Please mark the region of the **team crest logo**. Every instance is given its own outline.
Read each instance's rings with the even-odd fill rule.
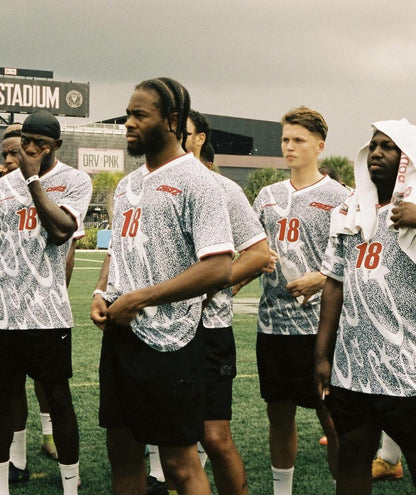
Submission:
[[[83,97],[81,93],[77,90],[70,90],[66,95],[66,102],[70,108],[78,108],[82,105],[83,101]]]

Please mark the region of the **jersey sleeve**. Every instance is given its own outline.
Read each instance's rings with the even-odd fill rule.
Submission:
[[[342,246],[342,236],[331,236],[328,241],[327,247],[322,260],[321,273],[325,275],[338,281],[343,282],[344,278],[344,262]]]
[[[262,208],[264,193],[265,195],[265,188],[263,188],[259,193],[255,199],[253,205],[253,210],[263,227],[264,227],[263,208]]]
[[[203,176],[200,184],[196,183],[193,186],[193,190],[192,199],[189,203],[190,228],[198,260],[211,255],[227,253],[233,253],[234,249],[230,219],[224,192],[218,185],[213,177]]]
[[[74,233],[73,235],[73,239],[76,240],[80,239],[85,236],[85,231],[83,223],[80,224],[77,229]]]
[[[82,228],[82,223],[85,217],[92,193],[92,187],[91,180],[87,174],[78,171],[73,176],[69,182],[70,186],[60,200],[58,205],[66,210],[75,218],[77,225],[77,229]]]
[[[264,230],[255,212],[249,202],[242,189],[236,184],[228,180],[224,182],[224,188],[227,200],[227,205],[230,217],[233,238],[235,249],[240,252],[267,238]]]

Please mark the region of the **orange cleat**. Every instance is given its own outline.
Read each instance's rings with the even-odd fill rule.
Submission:
[[[372,475],[373,479],[381,479],[385,480],[390,479],[399,479],[403,478],[403,469],[402,465],[400,461],[396,464],[392,464],[379,457],[373,461],[372,468]]]
[[[328,442],[328,441],[326,436],[324,436],[319,439],[319,444],[323,446],[327,446]]]

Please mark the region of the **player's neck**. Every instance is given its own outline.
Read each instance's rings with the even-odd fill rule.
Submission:
[[[53,156],[51,156],[51,159],[44,163],[42,163],[39,172],[39,176],[42,176],[49,172],[57,164],[58,160]]]
[[[290,179],[293,186],[297,189],[301,189],[312,185],[319,181],[323,176],[318,170],[316,165],[314,163],[313,166],[298,168],[300,169],[292,169]]]
[[[388,204],[391,202],[394,188],[384,188],[380,187],[379,189],[378,187],[378,204],[381,206]]]
[[[146,154],[146,163],[149,170],[153,171],[168,163],[176,158],[185,154],[185,152],[182,147],[180,143],[177,141],[171,145],[162,148],[159,152],[151,153]]]

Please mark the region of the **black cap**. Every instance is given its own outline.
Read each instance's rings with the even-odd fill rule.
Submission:
[[[54,115],[49,112],[45,110],[36,110],[27,117],[23,123],[22,132],[50,137],[54,139],[59,139],[61,130],[59,122]]]

